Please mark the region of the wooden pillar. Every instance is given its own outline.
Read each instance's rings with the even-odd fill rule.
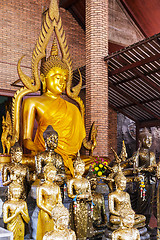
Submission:
[[[104,57],[108,55],[108,0],[86,0],[86,128],[88,132],[91,125],[94,120],[97,126],[98,125],[97,147],[94,151],[94,155],[104,156],[108,156],[108,78],[107,67],[104,61]]]

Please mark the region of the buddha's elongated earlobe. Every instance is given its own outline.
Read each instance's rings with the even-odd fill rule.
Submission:
[[[40,76],[43,88],[42,90],[44,94],[46,91],[46,77],[44,77],[44,76],[41,72]]]

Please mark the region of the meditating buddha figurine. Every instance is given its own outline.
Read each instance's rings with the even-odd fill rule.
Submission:
[[[30,220],[28,212],[27,205],[25,201],[21,199],[21,195],[23,191],[22,187],[19,183],[15,182],[13,182],[9,185],[10,199],[11,200],[7,200],[3,205],[3,220],[7,225],[7,229],[12,232],[13,232],[13,239],[16,240],[24,240],[25,222],[28,223]]]
[[[139,231],[135,228],[133,227],[135,219],[135,214],[133,210],[129,208],[125,207],[127,208],[123,208],[120,212],[121,226],[116,230],[112,233],[112,240],[140,240],[140,236]]]
[[[124,191],[126,187],[126,178],[123,173],[122,171],[121,171],[117,173],[114,179],[116,187],[116,190],[108,195],[108,200],[110,215],[110,219],[109,219],[111,227],[113,226],[113,227],[117,228],[117,227],[121,222],[120,216],[120,212],[123,208],[127,208],[132,209],[131,207],[131,203],[129,194],[128,193]],[[145,216],[136,214],[135,217],[135,222],[134,226],[137,227],[137,226],[140,227],[145,225]]]
[[[65,208],[63,204],[56,204],[52,211],[52,217],[54,221],[54,230],[45,234],[43,238],[43,240],[76,240],[76,236],[74,231],[70,229],[68,229],[69,219],[69,212],[67,208]]]
[[[53,128],[50,124],[45,131],[44,130],[43,136],[45,143],[46,150],[43,152],[38,153],[35,157],[36,169],[40,179],[44,178],[43,173],[43,169],[45,165],[49,164],[53,164],[53,166],[55,166],[57,171],[56,178],[56,183],[60,186],[62,186],[64,184],[65,176],[65,171],[64,166],[63,159],[60,154],[56,153],[55,150],[57,148],[58,144],[58,134]]]
[[[56,174],[56,168],[51,164],[49,164],[44,167],[44,173],[45,181],[37,189],[37,205],[39,208],[38,220],[37,229],[37,234],[36,239],[38,240],[42,240],[44,235],[48,232],[53,230],[54,228],[54,222],[52,218],[52,211],[54,206],[59,203],[62,203],[61,193],[60,188],[57,184],[53,182],[55,178]]]
[[[2,171],[2,177],[3,185],[6,186],[10,185],[12,182],[16,182],[20,184],[22,189],[23,194],[22,194],[24,199],[25,198],[27,193],[27,184],[26,184],[29,180],[29,168],[26,166],[22,164],[21,164],[23,152],[22,147],[18,144],[20,143],[15,143],[13,147],[11,147],[11,163],[9,163],[3,166]]]
[[[85,164],[78,155],[77,159],[74,163],[74,173],[75,177],[69,180],[68,180],[67,184],[68,196],[73,199],[73,201],[70,207],[71,215],[71,229],[75,231],[77,239],[81,239],[85,240],[87,237],[87,232],[89,216],[89,207],[88,202],[91,202],[92,198],[90,185],[89,180],[83,177],[83,176],[85,169]]]

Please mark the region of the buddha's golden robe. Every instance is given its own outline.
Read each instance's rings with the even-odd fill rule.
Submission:
[[[40,151],[44,151],[45,149],[45,143],[43,137],[43,133],[46,129],[48,125],[51,125],[58,134],[58,146],[55,150],[55,152],[59,153],[63,158],[65,166],[69,168],[73,176],[73,167],[72,158],[69,156],[72,156],[77,153],[77,151],[81,149],[82,142],[86,135],[84,124],[79,110],[75,105],[70,103],[59,97],[51,102],[47,110],[41,118],[38,124],[37,132],[36,133],[35,139],[34,141]]]

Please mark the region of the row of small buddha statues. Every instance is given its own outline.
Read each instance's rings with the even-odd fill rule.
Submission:
[[[43,135],[45,143],[46,150],[40,153],[35,156],[36,169],[37,177],[41,180],[41,184],[37,188],[37,204],[39,211],[37,229],[37,240],[46,239],[85,239],[97,234],[99,227],[104,229],[107,225],[107,218],[105,212],[104,195],[94,192],[97,185],[97,178],[91,174],[87,178],[83,177],[85,170],[85,164],[78,155],[73,164],[74,168],[74,177],[67,181],[66,180],[63,158],[55,150],[58,144],[58,133],[49,125]],[[8,185],[8,199],[3,206],[3,218],[5,223],[7,223],[7,229],[13,232],[15,240],[20,239],[24,239],[24,222],[28,223],[30,219],[28,214],[27,205],[25,201],[28,193],[27,187],[35,180],[36,176],[29,173],[29,168],[21,163],[22,157],[22,149],[17,142],[11,149],[11,163],[4,166],[2,170],[3,186]],[[129,194],[124,191],[126,187],[126,178],[122,172],[123,164],[119,159],[124,160],[126,152],[124,148],[120,157],[116,159],[115,164],[112,168],[113,172],[106,177],[106,182],[115,181],[116,190],[111,192],[108,197],[108,201],[110,214],[109,225],[114,231],[112,235],[112,239],[139,239],[139,232],[133,227],[141,227],[145,226],[146,216],[135,214],[132,208]],[[69,211],[63,206],[61,193],[65,182],[67,182],[67,189],[68,195],[72,200],[70,208],[70,224],[72,231],[67,228],[69,220]],[[148,163],[149,171],[155,168],[155,163],[153,160],[153,164]],[[148,140],[148,133],[145,131],[147,138]],[[142,158],[147,156],[142,154]],[[136,157],[132,160],[137,161]]]

